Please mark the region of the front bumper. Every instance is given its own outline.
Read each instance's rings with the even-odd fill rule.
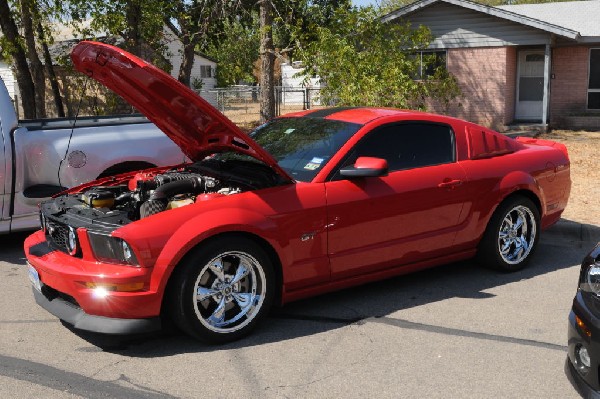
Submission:
[[[42,292],[32,287],[33,294],[37,304],[55,316],[71,325],[76,329],[105,334],[133,334],[157,331],[161,329],[161,322],[159,317],[143,319],[121,319],[90,315],[86,313],[80,308],[67,301],[57,297],[51,300],[46,297]]]
[[[53,250],[47,246],[44,233],[40,231],[28,237],[24,244],[27,260],[39,276],[41,291],[34,287],[33,292],[37,303],[51,313],[78,329],[109,334],[124,334],[154,331],[160,329],[160,312],[162,296],[152,286],[152,270],[148,268],[140,268],[102,263],[94,259],[78,258],[59,251]],[[117,291],[106,290],[99,296],[96,287],[126,286],[143,283],[143,289],[136,291]]]
[[[573,307],[569,317],[568,340],[568,355],[567,362],[565,366],[565,372],[571,383],[584,398],[589,398],[600,399],[600,320],[590,308],[584,299],[581,292],[578,292],[573,302]],[[575,352],[579,346],[585,347],[589,354],[591,366],[587,370],[580,365]],[[576,319],[576,315],[584,323],[591,335],[588,337],[577,324]]]

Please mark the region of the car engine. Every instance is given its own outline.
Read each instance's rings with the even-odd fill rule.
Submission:
[[[265,165],[250,161],[208,159],[196,163],[159,171],[152,170],[138,172],[132,177],[115,177],[76,193],[59,196],[40,205],[42,228],[54,224],[76,228],[85,227],[91,230],[108,233],[116,228],[161,212],[224,196],[233,195],[247,191],[270,187],[284,183],[274,171]]]

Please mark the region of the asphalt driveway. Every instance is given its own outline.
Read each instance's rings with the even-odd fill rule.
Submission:
[[[249,338],[226,346],[206,346],[174,331],[117,340],[73,332],[34,303],[22,251],[23,234],[4,237],[0,245],[0,291],[4,294],[0,304],[0,397],[11,398],[173,398],[229,398],[252,397],[279,398],[440,397],[472,398],[491,397],[566,398],[578,396],[563,373],[566,350],[567,316],[576,287],[580,260],[600,238],[600,227],[563,220],[544,234],[530,266],[521,272],[505,274],[483,269],[471,262],[463,262],[290,304],[274,312],[264,325]]]

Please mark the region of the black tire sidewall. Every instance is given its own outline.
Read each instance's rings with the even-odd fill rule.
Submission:
[[[538,246],[540,234],[540,212],[533,202],[528,198],[517,195],[507,199],[501,203],[491,217],[479,247],[477,255],[477,259],[479,263],[487,267],[507,272],[511,272],[521,270],[527,265]],[[505,261],[500,254],[500,249],[498,243],[499,232],[503,221],[507,214],[517,206],[523,206],[529,209],[534,216],[536,227],[536,231],[534,239],[533,246],[527,256],[520,262],[516,264],[511,264]]]
[[[186,333],[207,343],[224,343],[234,341],[245,336],[255,328],[268,313],[272,305],[274,296],[275,282],[272,262],[264,250],[252,240],[242,237],[223,237],[213,239],[206,243],[201,244],[183,259],[173,276],[173,280],[170,286],[170,313],[175,323]],[[204,267],[208,262],[223,253],[230,251],[244,252],[255,258],[263,270],[265,277],[265,297],[258,312],[250,323],[237,331],[226,333],[221,333],[210,330],[201,323],[196,314],[193,301],[194,291],[197,278]]]

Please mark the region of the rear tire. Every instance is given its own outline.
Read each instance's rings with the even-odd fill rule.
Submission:
[[[507,272],[517,271],[523,269],[529,261],[538,244],[540,229],[540,214],[534,203],[528,198],[521,196],[514,196],[501,203],[494,213],[489,222],[478,249],[477,258],[478,262],[487,267]]]
[[[240,339],[252,331],[268,313],[273,301],[274,293],[274,275],[272,263],[264,250],[252,240],[242,237],[222,237],[200,245],[197,249],[184,259],[177,269],[170,284],[169,295],[171,316],[178,327],[191,336],[208,343],[223,343]]]

